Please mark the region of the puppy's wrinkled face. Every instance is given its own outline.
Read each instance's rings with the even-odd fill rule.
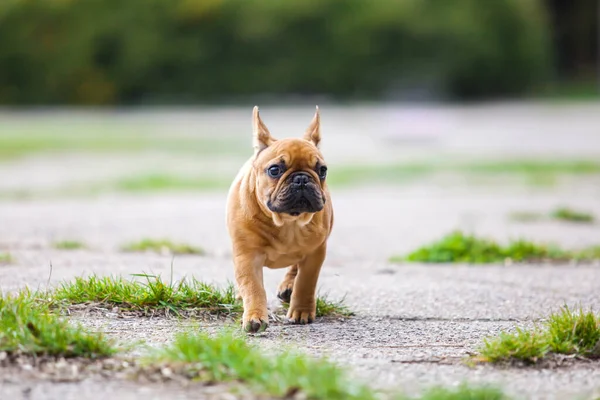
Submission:
[[[257,160],[260,175],[257,180],[258,189],[263,194],[267,207],[273,212],[298,216],[303,213],[314,213],[322,210],[325,203],[324,187],[327,173],[327,167],[319,151],[314,144],[302,139],[285,139],[275,143],[260,154]]]
[[[278,140],[273,138],[259,116],[256,106],[253,114],[255,159],[253,165],[256,176],[256,192],[259,199],[272,213],[279,214],[275,221],[278,225],[282,220],[296,217],[308,222],[313,214],[322,210],[326,201],[326,188],[327,166],[318,146],[320,142],[320,120],[318,107],[312,122],[302,138],[297,138]]]

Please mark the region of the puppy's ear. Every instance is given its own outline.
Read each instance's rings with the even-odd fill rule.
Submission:
[[[320,119],[319,108],[320,107],[316,106],[316,111],[314,117],[304,135],[304,139],[312,142],[315,146],[319,147],[319,144],[321,140]]]
[[[253,147],[256,154],[262,150],[269,146],[276,141],[271,135],[269,131],[266,126],[260,118],[258,106],[255,106],[253,110],[253,116],[252,120],[253,128]]]

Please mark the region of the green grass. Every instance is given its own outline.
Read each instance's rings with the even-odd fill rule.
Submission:
[[[594,215],[587,212],[574,210],[566,207],[562,207],[555,210],[551,213],[551,217],[557,220],[572,222],[583,223],[594,223]]]
[[[331,363],[324,360],[316,360],[303,355],[286,352],[272,356],[265,356],[263,351],[251,345],[243,338],[231,332],[222,332],[216,336],[200,333],[187,333],[178,335],[173,343],[166,348],[156,351],[149,361],[161,365],[168,365],[175,369],[180,369],[189,377],[209,382],[214,381],[242,381],[257,392],[282,397],[289,396],[301,391],[310,399],[376,399],[372,390],[348,377],[342,369]]]
[[[112,343],[101,334],[93,333],[87,333],[80,327],[70,325],[64,320],[50,312],[47,304],[36,301],[36,297],[27,292],[23,292],[17,295],[0,296],[0,350],[12,354],[22,354],[26,355],[99,358],[113,355],[116,351]]]
[[[600,245],[596,245],[594,246],[590,246],[583,249],[579,250],[575,253],[574,259],[577,260],[581,260],[585,261],[590,260],[600,260]]]
[[[54,304],[66,306],[80,304],[99,304],[113,307],[117,306],[124,310],[148,313],[154,310],[168,311],[177,314],[196,312],[223,313],[233,315],[240,315],[242,311],[242,303],[237,299],[233,284],[222,288],[193,279],[167,284],[158,276],[142,274],[135,275],[143,280],[127,280],[120,277],[101,277],[93,275],[88,277],[78,277],[73,281],[63,283],[55,290],[47,294]],[[344,299],[337,301],[330,300],[327,295],[318,295],[317,300],[317,317],[348,317],[354,315],[344,303]]]
[[[496,363],[518,361],[528,364],[533,364],[552,354],[576,354],[583,357],[600,357],[600,315],[595,314],[591,311],[586,312],[581,309],[574,311],[564,306],[560,312],[551,314],[542,326],[529,330],[518,329],[512,333],[502,333],[497,337],[484,340],[484,344],[479,350],[479,355],[475,358],[480,361]]]
[[[480,360],[493,363],[507,361],[521,361],[529,363],[534,363],[541,359],[548,353],[549,347],[545,333],[537,330],[522,330],[517,328],[514,333],[500,333],[497,338],[484,340],[484,344],[480,351]]]
[[[71,282],[64,283],[50,294],[52,301],[61,305],[85,304],[90,303],[111,306],[117,306],[125,310],[142,312],[147,313],[154,310],[160,310],[177,314],[195,312],[223,313],[228,314],[241,312],[242,308],[241,304],[236,298],[234,287],[230,285],[222,288],[193,279],[167,284],[157,276],[140,274],[135,276],[142,277],[144,281],[134,280],[128,280],[118,277],[105,277],[91,276],[86,278],[80,277]]]
[[[113,188],[117,191],[130,192],[145,192],[164,191],[187,190],[201,190],[226,189],[230,184],[229,180],[224,178],[220,179],[212,177],[184,177],[172,175],[160,174],[150,174],[127,178],[117,181]]]
[[[470,263],[474,264],[493,263],[500,263],[509,260],[513,262],[566,261],[574,260],[581,261],[591,261],[600,259],[600,246],[594,246],[574,251],[568,251],[554,245],[540,244],[524,240],[511,241],[507,246],[503,246],[494,241],[466,234],[460,231],[454,231],[431,244],[420,248],[404,256],[391,256],[390,262],[452,263]]]
[[[318,295],[316,301],[316,317],[349,317],[355,315],[344,303],[344,299],[337,301],[330,300],[328,295]]]
[[[202,248],[183,243],[175,243],[167,239],[151,239],[147,238],[139,241],[126,244],[127,245],[122,246],[122,250],[128,252],[153,252],[162,253],[167,252],[173,254],[201,255],[205,253]]]
[[[503,160],[487,162],[473,161],[460,163],[448,162],[435,163],[433,162],[372,165],[332,166],[328,178],[328,183],[332,186],[343,186],[354,185],[358,183],[383,183],[408,182],[442,173],[479,177],[484,176],[496,177],[501,176],[525,177],[528,182],[544,184],[555,181],[559,176],[600,175],[600,163],[594,161],[578,160],[517,160]]]
[[[93,127],[88,123],[62,123],[39,124],[7,124],[3,126],[3,133],[0,137],[0,160],[8,160],[32,155],[58,153],[101,153],[154,151],[197,154],[207,154],[242,155],[246,149],[239,141],[232,137],[223,138],[166,134],[157,134],[156,130],[149,126],[138,126],[133,129],[129,126],[121,126],[100,121]]]
[[[535,212],[527,211],[517,211],[510,213],[509,218],[510,219],[514,221],[523,222],[531,222],[543,220],[545,217],[543,214]]]
[[[600,315],[592,313],[592,311],[584,312],[581,308],[577,311],[572,311],[568,307],[564,307],[560,313],[551,314],[546,324],[546,328],[550,350],[554,353],[563,354],[576,354],[587,356],[598,346],[600,351]],[[599,352],[596,356],[600,356]]]
[[[14,262],[14,260],[10,253],[0,253],[0,264],[9,264],[13,262]]]
[[[499,389],[491,387],[471,387],[463,383],[458,388],[454,389],[439,387],[432,388],[426,391],[420,396],[416,398],[405,399],[407,400],[485,400],[508,400],[508,397]]]
[[[191,379],[207,382],[241,382],[249,386],[255,393],[271,395],[280,398],[292,398],[299,394],[304,398],[319,400],[353,399],[364,400],[383,398],[391,398],[401,400],[503,400],[508,399],[500,390],[489,387],[471,387],[464,383],[453,389],[434,387],[417,397],[408,397],[398,393],[387,393],[379,392],[351,377],[346,370],[324,358],[318,359],[287,350],[268,357],[263,350],[248,343],[246,337],[232,331],[225,330],[213,336],[203,333],[185,333],[177,335],[174,342],[165,348],[153,351],[149,357],[144,360],[145,364],[162,368],[166,367]]]
[[[83,243],[78,241],[72,240],[66,240],[62,241],[55,242],[51,245],[56,249],[65,250],[72,250],[85,249],[87,246]]]

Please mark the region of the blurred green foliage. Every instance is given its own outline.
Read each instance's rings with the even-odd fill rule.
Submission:
[[[326,94],[338,99],[363,99],[386,98],[415,90],[449,98],[470,99],[519,94],[531,89],[548,77],[550,66],[549,30],[544,9],[538,0],[402,0],[299,0],[295,1],[245,0],[3,0],[0,4],[0,104],[123,104],[219,101],[239,99],[260,94]]]

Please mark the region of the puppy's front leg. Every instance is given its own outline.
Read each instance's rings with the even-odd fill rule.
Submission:
[[[324,261],[326,253],[326,245],[324,244],[298,264],[298,273],[295,279],[292,293],[290,305],[287,315],[288,321],[294,323],[304,324],[314,322],[316,315],[316,302],[315,293],[321,267]]]
[[[236,283],[238,287],[239,294],[242,297],[244,310],[242,319],[243,329],[248,332],[255,333],[264,331],[268,325],[268,321],[267,298],[263,283],[263,269],[265,257],[261,256],[242,254],[234,257],[234,268]]]

